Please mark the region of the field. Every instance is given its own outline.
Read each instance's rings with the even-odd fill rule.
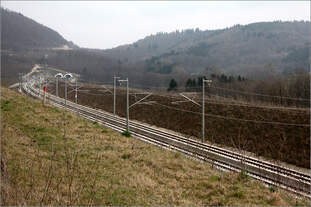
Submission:
[[[224,102],[217,99],[207,98],[206,103],[206,126],[205,131],[207,142],[214,143],[235,148],[239,150],[245,150],[254,153],[258,156],[262,156],[269,159],[271,158],[301,167],[310,169],[310,110],[261,107],[256,107],[244,106],[233,104],[229,101]],[[130,108],[130,119],[137,120],[153,125],[175,131],[192,137],[192,138],[201,140],[201,107],[191,102],[185,102],[173,103],[177,101],[185,101],[186,99],[174,93],[154,93],[144,101],[154,101],[153,103],[145,104],[137,104]],[[113,95],[104,88],[97,85],[95,89],[94,86],[86,86],[79,89],[78,96],[78,103],[111,112],[113,111]],[[116,110],[117,114],[124,117],[126,112],[126,97],[124,88],[119,88],[117,92],[117,98]],[[146,95],[138,94],[143,91],[130,90],[130,105]],[[67,90],[72,92],[68,94],[68,98],[74,101],[73,85]],[[60,96],[64,98],[64,85],[60,84]],[[49,88],[50,93],[55,93],[53,83]]]
[[[62,206],[67,205],[110,205],[114,206],[133,205],[231,205],[235,206],[266,205],[280,206],[307,205],[308,201],[304,199],[297,199],[292,195],[273,187],[266,187],[261,183],[250,178],[245,173],[224,173],[199,162],[191,160],[177,153],[168,151],[151,145],[132,138],[127,138],[102,126],[95,122],[91,122],[72,114],[50,106],[43,106],[41,102],[19,94],[5,88],[1,88],[1,112],[2,116],[1,133],[1,205],[25,205],[29,206],[40,205]]]

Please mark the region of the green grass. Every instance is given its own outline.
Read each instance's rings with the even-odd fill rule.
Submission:
[[[211,168],[207,165],[187,158],[179,153],[169,151],[147,144],[136,139],[125,139],[120,133],[114,132],[96,122],[88,121],[75,115],[48,105],[43,106],[41,102],[18,94],[2,87],[1,100],[1,130],[2,134],[1,145],[2,154],[5,160],[9,177],[2,177],[2,181],[9,180],[1,190],[2,205],[103,205],[123,205],[139,205],[143,206],[158,205],[229,205],[233,206],[266,205],[282,205],[286,206],[301,205],[307,205],[308,201],[303,199],[296,202],[295,197],[279,189],[272,190],[261,183],[250,178],[244,173],[225,173]]]
[[[269,189],[269,191],[273,193],[276,192],[277,189],[273,186],[270,186]]]
[[[220,176],[215,175],[217,176],[214,175],[209,177],[208,176],[208,181],[213,182],[217,182],[221,180]]]
[[[242,182],[247,181],[249,177],[246,171],[243,170],[239,173],[238,180]]]
[[[1,111],[5,112],[10,110],[10,104],[9,106],[10,102],[9,100],[1,100]]]
[[[236,191],[229,195],[229,196],[238,198],[239,199],[245,198],[245,196],[246,192],[242,190],[236,190]]]
[[[120,134],[124,135],[123,136],[127,137],[131,137],[131,133],[128,131],[126,130]]]
[[[128,153],[126,153],[122,155],[121,158],[124,159],[130,159],[132,155]]]

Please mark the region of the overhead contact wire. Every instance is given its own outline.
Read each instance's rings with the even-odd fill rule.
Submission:
[[[248,122],[258,123],[265,124],[273,124],[280,125],[293,126],[308,127],[311,125],[307,124],[303,124],[291,123],[277,122],[261,121],[257,120],[239,119],[241,118],[228,117],[224,116],[205,113],[205,116],[216,118],[231,120],[241,121]],[[191,113],[193,114],[202,115],[202,113],[198,112],[191,111],[182,109],[180,109],[173,107],[157,103],[151,103],[153,104],[160,105],[160,106],[175,110],[180,111]]]

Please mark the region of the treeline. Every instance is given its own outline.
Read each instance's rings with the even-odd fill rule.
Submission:
[[[199,76],[201,77],[197,77],[197,79],[193,78],[194,79],[190,78],[188,79],[183,89],[183,87],[178,88],[178,84],[174,78],[170,80],[168,89],[166,90],[169,91],[176,91],[185,89],[185,91],[189,92],[193,92],[198,91],[196,92],[202,91],[203,80],[204,80],[208,79],[204,76]]]
[[[184,87],[186,92],[193,92],[198,91],[196,92],[202,91],[203,80],[207,80],[206,76],[200,76],[196,78],[188,78]],[[246,81],[246,78],[240,75],[236,77],[232,76],[228,76],[224,74],[218,75],[213,73],[213,74],[210,75],[210,79],[215,83],[232,83],[236,81],[241,82]],[[168,91],[176,91],[178,87],[178,85],[175,79],[174,78],[170,80],[169,84]]]
[[[212,75],[211,73],[211,78],[214,79],[218,80],[219,82],[226,83],[231,83],[235,81],[240,81],[238,82],[245,81],[246,81],[246,78],[240,75],[236,76],[238,77],[231,76],[233,75],[228,76],[224,74],[218,75],[213,73]]]
[[[219,75],[215,74],[211,74],[210,78],[215,84],[215,81],[219,83],[232,83],[236,81],[240,82],[245,81],[246,81],[246,78],[240,75],[236,77],[232,76],[228,76],[224,74]],[[201,91],[202,83],[202,79],[208,79],[204,76],[202,77],[198,77],[197,79],[193,78],[194,79],[189,78],[186,83],[185,86],[185,90],[188,91]]]
[[[275,76],[262,80],[249,80],[242,76],[227,76],[224,74],[219,75],[213,74],[207,77],[205,76],[200,76],[196,78],[188,78],[184,86],[179,84],[174,78],[169,81],[168,91],[175,91],[198,92],[202,92],[202,79],[211,79],[212,82],[208,88],[208,92],[207,96],[230,99],[249,102],[262,103],[285,106],[308,107],[310,106],[310,74],[302,68],[297,68],[294,73],[286,75]]]

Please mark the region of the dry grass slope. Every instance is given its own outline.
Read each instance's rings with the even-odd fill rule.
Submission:
[[[213,169],[206,165],[189,159],[177,153],[171,152],[142,142],[133,138],[127,138],[102,126],[51,106],[42,106],[41,102],[18,94],[5,88],[1,88],[1,133],[2,166],[3,170],[2,176],[1,197],[1,205],[142,205],[262,205],[282,205],[287,206],[308,204],[307,200],[295,199],[295,197],[275,188],[269,188],[243,174],[226,173]]]

